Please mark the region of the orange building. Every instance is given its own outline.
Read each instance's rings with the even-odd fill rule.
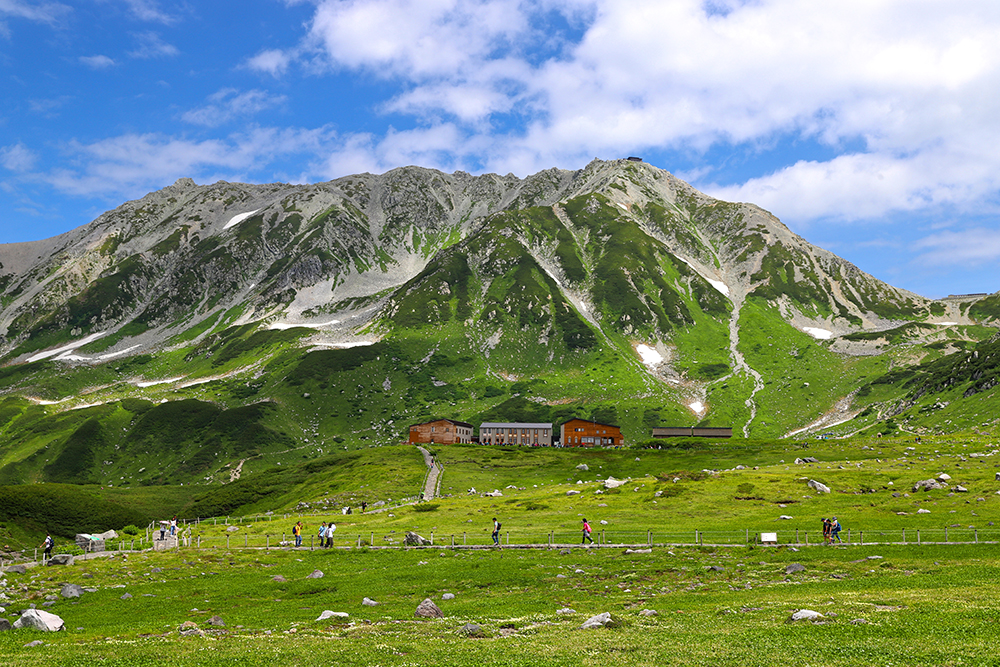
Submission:
[[[473,434],[473,426],[468,423],[447,419],[441,419],[410,426],[409,431],[409,444],[444,444],[471,443]]]
[[[624,443],[619,427],[577,418],[573,418],[560,426],[561,443],[562,447],[581,447],[620,446]]]

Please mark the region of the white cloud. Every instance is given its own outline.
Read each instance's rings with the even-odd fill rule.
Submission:
[[[124,0],[125,5],[127,6],[131,14],[136,18],[143,21],[155,22],[167,25],[175,23],[179,18],[174,15],[170,14],[162,10],[156,0]]]
[[[179,54],[179,50],[174,46],[163,41],[161,37],[156,33],[151,31],[136,33],[132,35],[136,43],[137,47],[128,53],[131,57],[139,59],[150,59],[154,58],[175,56]]]
[[[283,75],[286,71],[293,57],[284,51],[271,49],[263,51],[248,60],[247,66],[251,69],[269,74],[276,77]]]
[[[79,61],[85,65],[93,69],[106,69],[115,65],[115,61],[110,57],[103,55],[95,55],[93,56],[83,56],[79,57]]]
[[[73,11],[70,6],[56,2],[34,2],[26,0],[0,0],[0,16],[24,19],[42,23],[54,24]]]
[[[936,266],[975,266],[1000,261],[1000,230],[985,228],[974,228],[958,231],[948,231],[928,236],[915,243],[915,249],[922,251],[914,260],[914,264]]]
[[[11,171],[18,172],[27,172],[34,168],[37,161],[37,155],[20,142],[9,146],[0,147],[0,165]]]
[[[284,96],[272,96],[265,91],[253,90],[243,92],[230,88],[226,88],[215,93],[209,97],[209,104],[183,113],[181,117],[185,122],[210,127],[217,127],[237,117],[251,116],[262,111],[284,103],[286,99]]]

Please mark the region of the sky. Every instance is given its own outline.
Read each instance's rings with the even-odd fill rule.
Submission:
[[[638,156],[722,200],[752,202],[770,211],[798,234],[891,284],[930,297],[1000,290],[1000,2],[993,0],[702,0],[72,0],[0,0],[0,244],[41,239],[81,226],[120,204],[189,176],[197,182],[310,183],[408,165],[523,176],[548,168],[579,169],[591,160]]]

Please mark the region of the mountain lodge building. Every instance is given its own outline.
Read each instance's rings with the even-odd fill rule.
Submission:
[[[573,418],[560,426],[561,443],[562,447],[584,447],[621,446],[624,441],[619,427],[577,418]]]
[[[472,442],[473,432],[473,426],[469,423],[447,419],[440,419],[410,426],[409,431],[409,444],[449,444],[468,443]]]

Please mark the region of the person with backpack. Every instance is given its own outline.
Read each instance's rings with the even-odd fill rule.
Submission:
[[[840,531],[841,533],[842,527],[837,519],[834,515],[831,520],[830,542],[832,543],[835,539],[838,542],[843,542],[839,536]]]
[[[500,546],[499,540],[499,536],[502,524],[494,516],[493,521],[493,529],[492,536],[493,542],[495,546]]]
[[[40,547],[44,547],[43,558],[43,562],[51,557],[51,552],[54,546],[54,540],[49,532],[47,532],[47,536]]]
[[[295,543],[295,547],[300,547],[302,543],[302,522],[298,521],[293,527],[292,532],[294,539]]]
[[[583,530],[582,528],[583,538],[580,544],[584,544],[588,541],[592,544],[594,543],[592,537],[591,538],[592,528],[584,517],[583,521]]]
[[[318,543],[319,548],[324,548],[325,541],[326,535],[326,523],[322,522],[318,530],[318,534],[317,534],[319,545]]]
[[[336,529],[335,525],[332,521],[327,525],[326,536],[326,541],[325,548],[333,548],[333,535]]]
[[[831,540],[832,522],[827,518],[822,518],[822,528],[823,538],[824,544],[829,544]]]

